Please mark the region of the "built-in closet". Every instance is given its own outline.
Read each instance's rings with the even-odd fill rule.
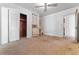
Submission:
[[[40,35],[40,26],[38,16],[36,14],[32,14],[32,37],[36,37]]]

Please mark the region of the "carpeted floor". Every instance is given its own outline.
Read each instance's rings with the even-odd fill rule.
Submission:
[[[71,40],[67,40],[59,37],[52,37],[46,36],[43,36],[34,38],[27,39],[23,38],[23,39],[18,41],[12,42],[8,44],[1,45],[0,48],[0,54],[3,55],[74,55],[79,54],[79,44],[77,43],[72,42]]]

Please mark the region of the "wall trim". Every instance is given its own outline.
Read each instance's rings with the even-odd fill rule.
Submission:
[[[51,36],[63,37],[63,35],[59,35],[55,34],[44,33],[44,35]]]

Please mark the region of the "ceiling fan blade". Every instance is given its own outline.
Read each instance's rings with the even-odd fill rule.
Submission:
[[[47,11],[47,3],[45,3],[44,7],[44,11]]]
[[[57,7],[59,5],[56,3],[52,3],[54,4],[48,4],[48,6],[53,7]]]
[[[35,6],[36,8],[43,7],[45,7],[43,5],[41,6]]]

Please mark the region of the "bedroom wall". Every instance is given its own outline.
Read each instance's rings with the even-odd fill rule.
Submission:
[[[0,23],[1,23],[1,6],[0,8]],[[0,30],[0,38],[1,36],[1,29]],[[0,24],[0,28],[1,28],[1,24]],[[1,43],[1,39],[0,41]]]
[[[27,38],[28,38],[32,37],[32,11],[30,11],[17,5],[9,3],[0,3],[0,7],[5,7],[10,8],[17,9],[22,13],[27,14]]]
[[[0,22],[1,26],[0,30],[1,28],[1,34],[0,32],[1,36],[0,39],[1,43],[0,41],[1,44],[6,43],[8,43],[8,14],[7,16],[8,12],[8,9],[6,8],[1,8],[1,24]]]
[[[42,17],[42,21],[41,19],[42,25],[42,30],[45,35],[58,36],[63,36],[63,17],[67,15],[75,13],[76,9],[79,9],[78,7],[76,7],[62,11],[52,14]]]

